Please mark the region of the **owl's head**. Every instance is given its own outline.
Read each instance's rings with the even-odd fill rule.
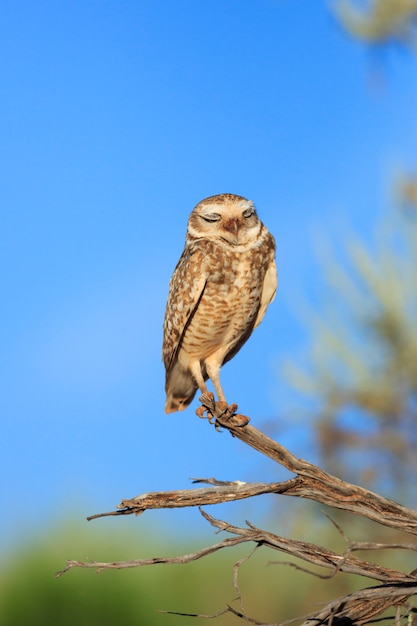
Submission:
[[[239,245],[251,243],[257,239],[262,226],[252,202],[241,196],[230,194],[221,194],[206,198],[196,205],[190,216],[188,224],[188,233],[194,237],[215,240],[221,242],[226,242],[231,245]]]

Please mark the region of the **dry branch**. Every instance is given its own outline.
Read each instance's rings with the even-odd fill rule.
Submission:
[[[278,623],[267,623],[251,617],[241,611],[239,611],[228,605],[223,609],[214,614],[209,615],[173,612],[174,611],[159,611],[165,613],[190,617],[207,618],[212,619],[228,613],[232,614],[246,622],[260,626],[288,626],[296,622],[300,622],[300,626],[319,626],[323,625],[336,626],[349,626],[365,624],[392,606],[399,608],[404,605],[408,598],[417,594],[417,585],[410,585],[407,589],[407,596],[404,592],[404,588],[393,585],[382,585],[377,587],[369,587],[331,601],[321,610]],[[409,618],[414,611],[406,611],[404,616]],[[407,621],[412,624],[412,620]]]
[[[239,481],[229,482],[200,478],[192,482],[208,482],[217,486],[213,487],[183,490],[145,493],[130,499],[123,499],[117,510],[112,512],[96,514],[88,517],[89,521],[97,518],[106,516],[134,514],[139,515],[149,509],[193,507],[234,501],[268,493],[283,493],[288,487],[288,482],[264,483],[247,483]]]
[[[248,418],[220,408],[208,394],[201,397],[202,407],[198,412],[200,417],[205,416],[218,428],[225,428],[235,437],[291,471],[296,476],[286,481],[270,483],[252,483],[219,481],[215,479],[194,479],[198,483],[207,483],[212,486],[185,490],[146,493],[130,499],[124,499],[115,511],[93,515],[88,520],[110,515],[140,514],[149,509],[189,507],[223,503],[269,493],[306,498],[365,517],[386,526],[417,535],[417,513],[393,501],[358,486],[345,482],[303,459],[299,459],[278,443],[248,424]],[[417,594],[417,571],[406,573],[365,561],[351,554],[356,550],[375,550],[385,548],[417,549],[417,543],[389,544],[350,541],[336,523],[348,546],[342,555],[314,544],[285,538],[258,528],[248,522],[244,529],[213,518],[200,508],[201,513],[211,525],[233,535],[218,543],[186,555],[107,563],[67,561],[67,565],[57,576],[75,567],[98,570],[130,568],[160,564],[182,564],[202,558],[223,549],[250,542],[255,544],[255,548],[264,546],[297,558],[311,565],[319,566],[328,572],[321,578],[328,578],[340,572],[368,577],[381,583],[378,587],[367,588],[328,603],[326,607],[302,618],[303,626],[334,625],[347,618],[350,624],[364,624],[390,607],[400,607],[412,596]],[[263,624],[245,614],[238,584],[238,572],[240,565],[249,559],[250,555],[234,564],[233,579],[240,603],[240,611],[229,606],[214,615],[201,617],[214,617],[230,612],[250,623]]]
[[[235,536],[213,545],[190,554],[173,557],[168,557],[107,563],[103,562],[90,562],[68,561],[66,568],[56,575],[60,576],[73,567],[90,568],[100,571],[107,569],[121,569],[161,564],[181,564],[194,561],[225,548],[248,542],[252,542],[260,546],[268,547],[298,558],[313,565],[322,567],[331,571],[332,576],[338,571],[367,577],[382,582],[392,582],[417,584],[417,577],[412,574],[403,573],[368,562],[353,556],[348,553],[341,555],[312,543],[285,538],[258,528],[247,522],[247,528],[238,527],[214,518],[206,512],[201,510],[202,515],[213,526],[219,530],[227,532]]]
[[[210,397],[202,396],[200,400],[210,416],[215,415],[216,425],[227,429],[232,435],[297,475],[296,479],[287,481],[287,488],[279,493],[310,499],[337,508],[345,510],[370,519],[384,525],[413,534],[417,534],[417,512],[363,488],[344,481],[328,473],[309,462],[298,458],[280,444],[250,425],[240,426],[241,420],[223,413],[216,405]]]
[[[244,426],[240,425],[242,421],[240,416],[229,416],[219,409],[210,397],[202,396],[200,399],[210,416],[214,416],[216,426],[226,428],[232,435],[294,473],[296,477],[283,482],[263,483],[226,482],[213,479],[198,479],[199,482],[207,482],[215,486],[210,488],[145,493],[130,499],[123,499],[117,511],[89,516],[89,520],[104,516],[134,514],[138,515],[149,509],[200,506],[228,502],[269,493],[306,498],[368,518],[383,525],[417,535],[417,512],[363,488],[344,481],[326,472],[314,464],[296,457],[283,446],[248,424]]]

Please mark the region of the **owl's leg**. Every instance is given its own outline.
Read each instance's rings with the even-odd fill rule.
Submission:
[[[201,368],[200,361],[194,361],[189,364],[189,369],[198,387],[203,394],[209,393],[206,385],[204,379]]]
[[[227,403],[220,381],[219,373],[220,371],[220,364],[218,358],[211,360],[209,357],[205,362],[207,373],[209,377],[212,382],[217,395],[218,401]]]
[[[219,373],[221,365],[223,362],[223,356],[218,353],[206,359],[204,364],[208,375],[214,386],[218,400],[211,405],[203,401],[202,409],[208,410],[209,420],[215,423],[217,429],[220,420],[229,423],[233,422],[233,425],[241,427],[249,424],[249,418],[243,415],[237,414],[238,408],[237,404],[228,404],[225,397],[220,381]],[[201,418],[204,414],[203,410],[199,415]]]

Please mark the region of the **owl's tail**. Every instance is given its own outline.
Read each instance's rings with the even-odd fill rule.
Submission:
[[[165,413],[171,413],[186,409],[192,401],[198,388],[190,373],[182,368],[177,362],[172,369],[167,373],[165,389],[166,394]]]

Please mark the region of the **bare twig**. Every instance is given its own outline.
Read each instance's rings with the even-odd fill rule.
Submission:
[[[67,566],[62,570],[56,573],[57,578],[61,576],[72,568],[83,568],[94,569],[99,573],[104,570],[111,569],[126,569],[161,564],[182,564],[194,561],[227,547],[237,545],[247,540],[237,537],[231,537],[211,546],[204,548],[193,553],[174,557],[157,557],[149,559],[142,559],[114,562],[98,562],[94,561],[88,562],[84,562],[73,560],[67,561]]]

